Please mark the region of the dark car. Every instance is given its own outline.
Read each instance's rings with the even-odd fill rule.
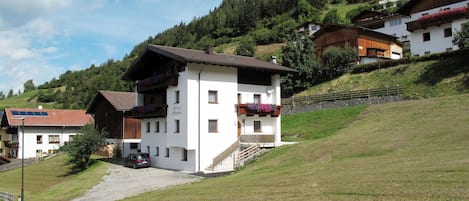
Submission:
[[[151,166],[151,159],[149,154],[147,153],[138,153],[134,154],[130,154],[126,157],[124,162],[125,166],[132,167],[132,168],[149,167]]]

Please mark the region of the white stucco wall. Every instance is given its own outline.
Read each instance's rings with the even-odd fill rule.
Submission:
[[[237,68],[196,64],[189,64],[184,71],[179,73],[178,79],[178,86],[169,86],[167,90],[167,99],[168,109],[166,118],[150,118],[142,119],[142,133],[141,148],[145,153],[149,148],[152,159],[152,165],[156,167],[194,172],[206,170],[213,162],[213,158],[225,150],[238,140],[237,131],[238,118],[235,106],[238,100],[237,95],[241,94],[244,103],[252,103],[254,94],[261,94],[262,103],[280,105],[280,75],[272,76],[273,85],[269,86],[237,84]],[[278,139],[280,143],[280,117],[250,117],[246,120],[249,132],[253,134],[253,121],[259,118],[262,122],[262,133],[254,134],[278,134]],[[208,132],[208,120],[217,120],[217,126],[218,132]],[[217,103],[208,103],[208,91],[217,91]],[[180,133],[175,133],[175,120],[180,121]],[[187,161],[182,161],[184,149],[187,149]],[[180,102],[176,103],[175,97],[176,91],[179,91]],[[159,132],[155,132],[155,124],[158,120],[160,127]],[[147,133],[147,122],[150,122],[151,131]],[[169,157],[166,156],[166,148],[169,148]],[[156,155],[157,146],[160,154]]]
[[[410,19],[410,17],[406,16],[397,16],[389,18],[385,22],[385,26],[374,30],[375,31],[397,37],[399,41],[403,42],[409,40],[410,34],[411,33],[407,31],[406,21],[407,23]]]
[[[461,30],[461,24],[469,22],[469,19],[462,18],[455,20],[450,23],[444,24],[437,26],[427,27],[426,29],[422,29],[416,30],[411,33],[411,45],[410,43],[412,55],[418,55],[420,56],[425,55],[425,52],[433,53],[444,52],[449,48],[453,50],[457,50],[459,48],[457,46],[453,45],[452,41],[454,37],[454,32]],[[424,13],[431,14],[439,12],[441,8],[435,8],[421,12],[411,14],[411,21],[418,20]],[[451,8],[449,9],[468,6],[469,0],[442,7],[443,8]],[[444,29],[451,28],[453,31],[453,36],[449,37],[444,37]],[[430,32],[430,41],[423,41],[423,33]]]
[[[22,134],[21,128],[19,128],[18,137],[19,147],[18,152],[18,158],[22,158],[22,148],[24,147],[24,158],[32,158],[36,157],[36,150],[41,150],[41,152],[46,152],[46,153],[50,150],[58,150],[60,146],[64,145],[64,143],[69,141],[71,135],[75,135],[79,132],[80,128],[76,127],[25,127],[24,132],[24,146],[21,144],[22,140]],[[49,143],[49,135],[59,135],[60,141],[58,144]],[[42,135],[42,144],[38,144],[36,136]]]

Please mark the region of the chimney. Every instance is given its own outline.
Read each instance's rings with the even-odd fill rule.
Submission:
[[[271,56],[271,63],[277,64],[277,57],[275,56]]]
[[[205,53],[208,54],[212,54],[213,53],[213,49],[212,46],[209,45],[205,47]]]

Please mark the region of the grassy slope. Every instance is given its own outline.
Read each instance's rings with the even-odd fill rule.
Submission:
[[[24,174],[25,172],[25,198],[32,200],[69,200],[82,194],[87,190],[99,182],[101,178],[106,172],[107,167],[104,163],[99,161],[87,170],[78,174],[67,175],[70,169],[66,162],[66,156],[62,154],[57,155],[57,156],[30,166],[25,167]],[[15,199],[20,194],[21,168],[16,169],[0,173],[0,192],[8,192],[13,193]]]
[[[296,145],[280,147],[259,158],[256,163],[251,164],[235,174],[219,178],[211,179],[197,183],[143,194],[127,200],[452,200],[469,199],[467,188],[469,184],[469,151],[467,147],[469,140],[467,133],[469,129],[469,94],[456,96],[369,106],[355,121],[332,136],[318,140],[309,140]]]
[[[313,94],[326,93],[334,91],[343,91],[364,89],[399,85],[405,88],[404,92],[406,96],[420,98],[437,97],[465,93],[469,92],[469,65],[464,58],[452,58],[440,61],[436,60],[398,66],[386,69],[378,70],[369,73],[353,74],[346,74],[334,80],[317,85],[297,95],[298,96]]]
[[[21,94],[17,96],[13,96],[13,97],[0,100],[0,110],[2,110],[5,108],[15,107],[26,108],[36,108],[40,105],[41,105],[45,108],[54,108],[54,103],[38,103],[35,98],[40,91],[46,92],[48,90],[42,89],[38,89],[24,93]]]

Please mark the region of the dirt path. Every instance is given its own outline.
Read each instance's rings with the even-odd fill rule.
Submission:
[[[112,201],[122,199],[130,196],[157,189],[164,188],[169,186],[187,183],[199,180],[201,177],[182,172],[150,168],[134,169],[114,164],[109,164],[110,168],[108,170],[109,174],[104,176],[102,181],[91,189],[83,196],[72,201],[93,201],[97,200],[104,201]]]

